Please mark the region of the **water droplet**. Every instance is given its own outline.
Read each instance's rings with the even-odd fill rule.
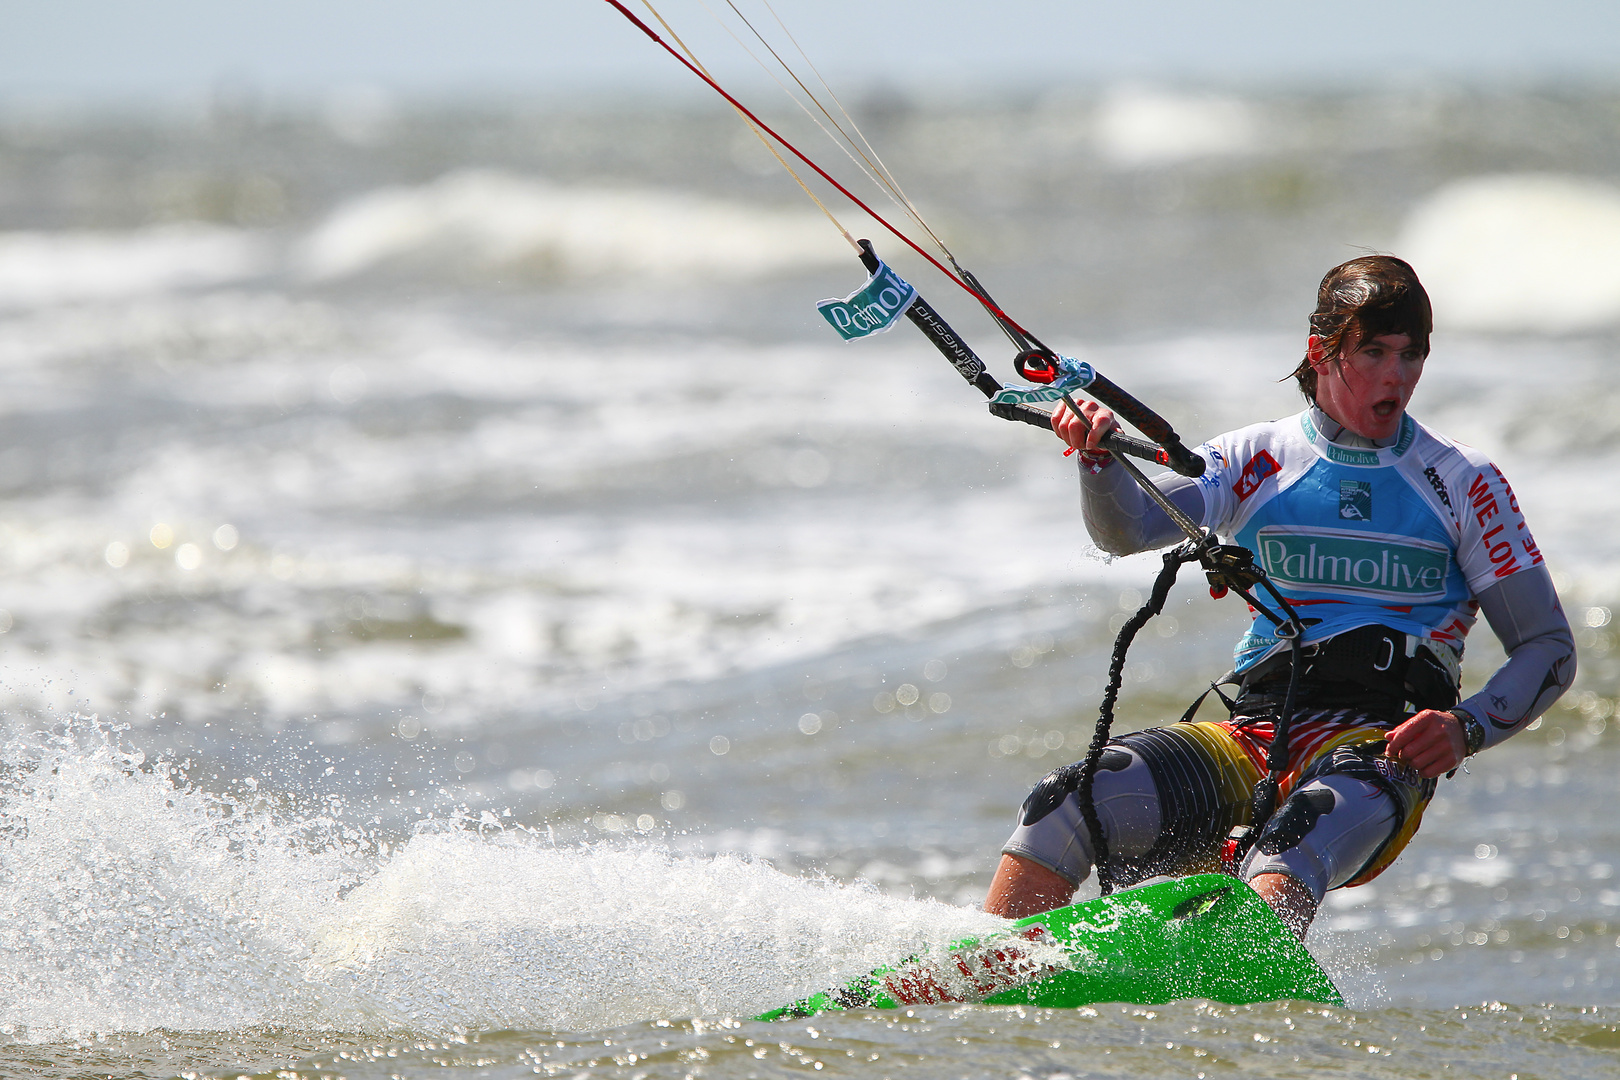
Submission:
[[[813,712],[807,712],[798,719],[798,729],[804,734],[808,736],[817,734],[821,730],[822,721],[819,715]]]
[[[731,745],[730,741],[727,737],[718,735],[713,737],[709,740],[709,748],[711,752],[717,756],[723,756],[728,753]]]
[[[130,553],[128,546],[120,541],[113,541],[106,546],[104,553],[104,558],[108,565],[115,569],[122,568],[128,564]]]
[[[224,551],[231,551],[239,544],[239,533],[235,526],[228,524],[222,524],[212,533],[212,540],[217,549]]]
[[[916,686],[906,683],[897,688],[894,695],[896,702],[902,705],[909,706],[919,701],[920,693]]]
[[[158,523],[153,526],[149,533],[149,539],[153,546],[159,549],[165,549],[171,545],[175,535],[172,527],[164,523]]]
[[[423,726],[416,717],[402,717],[397,724],[397,729],[401,737],[408,740],[416,739],[421,733]]]

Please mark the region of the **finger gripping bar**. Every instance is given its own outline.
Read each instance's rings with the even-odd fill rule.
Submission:
[[[1103,438],[1104,448],[1112,452],[1124,453],[1163,465],[1170,465],[1168,453],[1157,445],[1113,431]],[[1003,403],[990,403],[988,407],[992,414],[1004,419],[1022,422],[1048,430],[1052,430],[1052,414],[1036,406],[1025,404]]]
[[[1169,467],[1181,475],[1192,477],[1201,476],[1205,470],[1206,462],[1184,446],[1176,432],[1163,418],[1098,372],[1085,388],[1086,393],[1111,409],[1115,414],[1128,422],[1164,449]]]

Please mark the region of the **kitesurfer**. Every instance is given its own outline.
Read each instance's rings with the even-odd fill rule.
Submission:
[[[1327,890],[1367,882],[1391,863],[1414,834],[1439,777],[1529,725],[1569,687],[1576,671],[1573,637],[1546,567],[1506,478],[1486,456],[1419,424],[1406,411],[1430,350],[1431,302],[1411,266],[1396,257],[1367,255],[1330,270],[1320,285],[1304,358],[1292,373],[1309,405],[1296,415],[1231,431],[1199,447],[1208,469],[1198,480],[1166,474],[1155,485],[1194,520],[1252,551],[1305,623],[1303,661],[1278,807],[1235,868],[1302,937]],[[1116,883],[1217,868],[1229,830],[1249,823],[1251,791],[1261,775],[1288,679],[1291,649],[1258,614],[1236,647],[1231,717],[1217,722],[1183,722],[1114,738],[1098,762],[1092,797]],[[1095,858],[1070,767],[1042,779],[1022,806],[984,907],[1017,918],[1064,905],[1092,870]],[[1117,555],[1168,546],[1183,534],[1099,445],[1115,418],[1093,401],[1054,416],[1054,431],[1080,453],[1083,516],[1098,547]],[[1457,702],[1464,639],[1481,611],[1509,657],[1476,694]]]

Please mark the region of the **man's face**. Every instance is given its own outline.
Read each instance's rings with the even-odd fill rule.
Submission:
[[[1373,440],[1385,440],[1398,433],[1404,413],[1423,371],[1425,356],[1407,334],[1385,334],[1352,344],[1353,351],[1345,350],[1340,363],[1325,357],[1312,360],[1317,370],[1316,401],[1325,413],[1357,434]],[[1309,343],[1314,356],[1320,349],[1320,339],[1313,334]]]

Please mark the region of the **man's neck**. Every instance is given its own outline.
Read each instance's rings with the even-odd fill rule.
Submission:
[[[1322,437],[1336,444],[1353,447],[1381,448],[1393,445],[1399,440],[1400,430],[1384,440],[1375,440],[1358,434],[1330,416],[1317,404],[1313,403],[1310,407],[1313,421]]]

